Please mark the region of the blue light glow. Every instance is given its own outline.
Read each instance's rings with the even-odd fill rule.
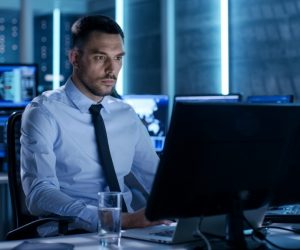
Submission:
[[[55,8],[53,11],[53,89],[60,87],[60,10],[59,8]]]
[[[167,20],[167,24],[166,22],[167,28],[166,27],[167,37],[166,35],[167,43],[167,47],[166,45],[167,53],[167,74],[168,84],[167,93],[169,97],[171,97],[175,96],[175,86],[176,82],[175,77],[175,59],[176,61],[175,54],[175,4],[173,0],[167,0],[166,2]],[[169,118],[171,118],[171,114],[173,107],[173,102],[169,102],[170,107],[169,110]]]
[[[116,21],[123,30],[124,30],[124,0],[115,0],[115,17]],[[118,93],[118,94],[123,95],[124,93],[123,73],[123,68],[125,67],[122,67],[119,73],[117,82],[116,89]]]
[[[229,92],[229,49],[228,22],[228,0],[220,0],[220,15],[221,35],[221,93],[224,94],[228,94]]]

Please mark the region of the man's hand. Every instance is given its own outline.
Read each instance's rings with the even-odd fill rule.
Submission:
[[[122,213],[122,227],[123,229],[136,228],[140,228],[157,225],[162,224],[170,224],[171,222],[167,220],[163,220],[155,221],[152,222],[148,220],[147,219],[145,216],[145,208],[138,210],[133,213]]]

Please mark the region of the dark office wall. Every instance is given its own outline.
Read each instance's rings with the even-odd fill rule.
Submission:
[[[231,42],[230,46],[231,90],[234,92],[241,92],[246,96],[250,95],[283,94],[294,94],[297,100],[300,98],[300,2],[296,0],[231,0],[230,9],[230,26]]]
[[[175,53],[176,61],[176,85],[175,92],[178,94],[216,93],[220,93],[220,37],[219,0],[184,0],[186,1],[177,0],[175,8],[176,9],[175,16],[175,34],[176,38],[175,43],[176,49]]]
[[[300,5],[298,0],[230,0],[230,92],[240,92],[245,96],[257,94],[294,94],[296,98],[300,99],[300,56]],[[176,94],[205,93],[215,93],[220,92],[220,37],[219,0],[174,0],[175,6],[175,64],[176,68],[175,75],[176,84],[175,89]],[[127,92],[140,94],[147,93],[161,93],[161,77],[162,73],[161,64],[161,0],[131,0],[125,2],[127,21],[126,19],[125,42],[127,47],[126,84],[128,88]],[[44,89],[52,88],[52,82],[45,82],[45,74],[52,74],[52,16],[35,17],[35,60],[40,66],[40,83]],[[12,10],[0,10],[0,62],[19,62],[19,12]],[[110,1],[106,1],[105,9],[102,1],[95,1],[89,7],[88,13],[100,13],[114,16],[114,4]],[[65,78],[71,70],[66,57],[69,40],[68,34],[62,37],[61,48],[61,65]],[[68,25],[62,25],[62,31],[70,27],[70,21],[66,15]],[[46,28],[42,31],[42,23],[46,23]],[[63,23],[66,16],[62,15]]]
[[[19,42],[20,36],[19,38],[20,30],[19,32],[20,27],[19,20],[19,11],[13,10],[9,10],[1,9],[0,12],[0,63],[15,63],[19,62]]]
[[[230,21],[230,92],[241,92],[245,96],[252,95],[292,94],[299,100],[300,96],[300,5],[298,0],[231,0],[229,5]],[[175,51],[176,81],[175,94],[219,93],[221,80],[220,73],[220,6],[218,0],[207,1],[203,0],[175,0]],[[161,89],[161,54],[160,8],[159,1],[141,0],[130,1],[127,11],[128,16],[127,25],[128,29],[126,33],[128,49],[128,66],[127,71],[128,77],[127,81],[129,93],[159,93]]]
[[[34,19],[34,61],[39,64],[39,69],[38,92],[40,93],[45,90],[52,88],[52,81],[46,81],[46,75],[51,75],[53,71],[52,69],[53,49],[52,43],[53,37],[53,22],[52,15],[48,14],[49,15],[35,16]]]
[[[143,94],[147,93],[152,94],[157,94],[161,92],[161,35],[160,0],[137,0],[133,1],[125,1],[126,5],[126,29],[125,40],[127,51],[126,58],[127,62],[126,69],[126,84],[128,87],[126,92],[129,94]]]
[[[178,94],[215,93],[220,93],[220,46],[219,5],[219,0],[213,0],[209,1],[203,0],[178,0],[174,2],[175,4],[175,59],[176,57],[175,66],[175,91]],[[161,77],[162,73],[161,64],[161,38],[161,4],[159,0],[135,0],[126,5],[126,11],[127,15],[126,24],[127,62],[126,70],[127,92],[139,94],[150,93],[154,94],[161,93],[162,86]]]
[[[213,0],[209,1],[203,0],[177,0],[175,3],[175,43],[176,49],[174,53],[176,59],[175,68],[175,93],[180,94],[203,93],[216,93],[220,92],[220,64],[219,9],[218,0]],[[161,77],[162,73],[161,64],[161,21],[160,12],[161,4],[159,0],[135,0],[126,5],[126,11],[127,15],[126,24],[127,62],[126,70],[127,92],[139,94],[148,93],[156,94],[161,92],[162,86]]]
[[[115,1],[107,0],[100,0],[102,1],[96,0],[89,0],[87,5],[87,9],[90,15],[91,14],[99,14],[108,16],[114,19],[115,19]]]
[[[60,45],[61,51],[60,64],[61,74],[63,77],[61,84],[64,84],[65,82],[72,72],[72,66],[69,61],[68,55],[71,47],[71,27],[76,20],[81,16],[77,14],[76,15],[72,15],[68,14],[68,15],[65,14],[61,16],[61,40]]]
[[[39,64],[40,69],[39,74],[39,81],[38,92],[40,93],[45,90],[52,89],[52,80],[46,77],[52,75],[53,69],[53,43],[52,45],[53,37],[53,17],[51,13],[46,15],[37,15],[34,19],[35,26],[34,29],[34,42],[35,46],[34,55],[35,62]],[[79,16],[78,14],[62,14],[60,22],[61,26],[60,27],[60,73],[62,77],[60,83],[63,84],[71,73],[72,69],[68,59],[68,54],[71,44],[71,34],[70,30],[73,23]]]

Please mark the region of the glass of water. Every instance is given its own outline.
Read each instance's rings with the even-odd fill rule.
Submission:
[[[121,233],[121,216],[122,192],[98,192],[98,216],[99,220],[98,233],[100,240],[100,245],[103,246],[120,245]]]

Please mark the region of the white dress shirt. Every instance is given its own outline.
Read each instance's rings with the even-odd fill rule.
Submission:
[[[98,158],[95,134],[89,107],[96,103],[81,93],[69,78],[65,85],[54,91],[48,91],[37,97],[27,106],[23,114],[22,121],[21,150],[21,169],[22,183],[26,198],[26,202],[30,212],[38,216],[46,216],[50,214],[55,214],[65,216],[74,216],[78,218],[74,226],[90,231],[96,231],[98,223],[97,206],[97,193],[108,189],[104,174]],[[130,106],[122,101],[107,95],[101,102],[103,106],[101,113],[106,127],[110,150],[117,177],[129,212],[133,211],[130,205],[132,200],[132,193],[124,183],[124,177],[131,171],[146,190],[150,190],[159,159],[154,149],[147,131],[138,116]]]

